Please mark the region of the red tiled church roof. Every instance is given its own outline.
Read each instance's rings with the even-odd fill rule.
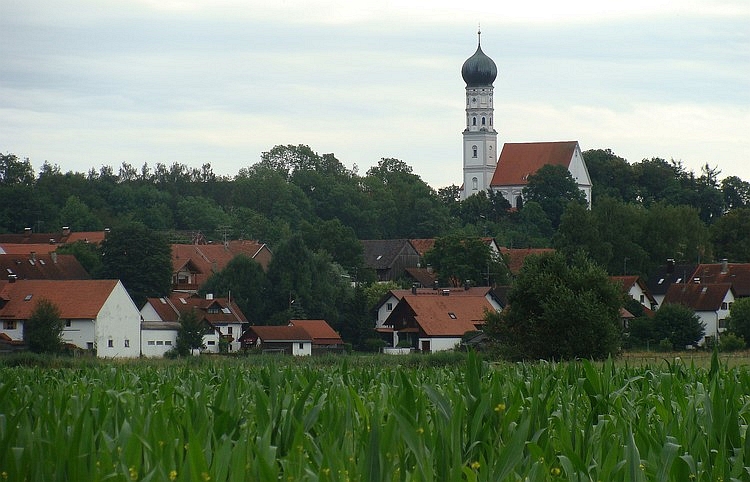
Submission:
[[[528,176],[533,174],[545,165],[560,165],[565,167],[569,166],[577,145],[577,141],[562,141],[558,142],[505,143],[501,152],[490,186],[511,186],[527,184]]]

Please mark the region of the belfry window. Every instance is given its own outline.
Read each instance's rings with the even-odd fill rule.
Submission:
[[[489,125],[491,126],[493,125],[493,121],[491,116],[490,115],[489,121]]]
[[[475,145],[473,145],[472,148],[473,155],[472,156],[473,158],[477,158],[478,150],[477,146]]]
[[[482,117],[481,123],[483,126],[486,125],[486,118],[484,117]]]
[[[477,125],[476,117],[473,117],[472,120],[472,125],[475,126]]]

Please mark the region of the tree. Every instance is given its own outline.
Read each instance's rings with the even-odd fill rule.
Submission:
[[[535,173],[528,176],[527,184],[523,191],[523,198],[526,205],[530,200],[539,203],[551,223],[553,228],[557,228],[564,210],[568,203],[572,201],[587,205],[586,196],[579,188],[566,166],[548,164],[543,166]]]
[[[507,283],[508,275],[507,270],[499,257],[494,254],[488,244],[479,238],[453,235],[436,239],[434,247],[425,254],[425,262],[432,267],[438,273],[441,283],[453,286],[461,286],[466,280],[470,280],[473,284],[489,286],[491,280],[501,284]]]
[[[207,332],[207,326],[199,317],[196,310],[192,309],[181,313],[179,320],[180,326],[178,329],[175,349],[180,356],[186,356],[191,354],[193,349],[199,349],[203,348],[203,337]]]
[[[21,160],[14,154],[4,154],[0,153],[0,185],[5,185],[20,184],[29,186],[33,184],[34,180],[34,171],[28,158]]]
[[[743,263],[750,262],[750,237],[747,236],[750,231],[750,208],[739,208],[729,212],[716,221],[710,228],[710,234],[716,254],[719,259],[727,259],[733,262],[738,262]]]
[[[266,324],[261,321],[265,311],[266,299],[268,295],[268,284],[266,276],[260,264],[245,255],[237,255],[220,271],[212,275],[200,289],[201,296],[211,292],[217,296],[231,298],[245,315],[252,324]]]
[[[102,229],[102,223],[91,211],[87,205],[78,198],[79,197],[74,195],[67,198],[66,202],[59,215],[59,226],[68,226],[77,231],[96,231]]]
[[[171,248],[164,236],[150,230],[140,223],[130,223],[112,229],[101,245],[102,257],[102,267],[97,277],[101,279],[120,279],[138,308],[142,306],[148,297],[162,297],[167,295],[171,288],[172,272]]]
[[[635,175],[632,168],[625,159],[615,154],[609,149],[596,149],[583,152],[583,156],[591,179],[593,204],[597,202],[600,197],[605,196],[615,198],[621,201],[630,202],[635,201],[635,195],[636,187],[634,181]]]
[[[90,243],[80,240],[74,243],[70,243],[60,246],[55,251],[60,254],[70,254],[74,256],[85,270],[90,274],[98,273],[101,269],[102,263],[101,253],[98,246],[94,243]]]
[[[678,304],[664,304],[657,311],[653,319],[653,335],[656,341],[660,343],[664,340],[668,340],[673,348],[682,349],[689,346],[696,346],[705,333],[705,327],[696,314],[688,307]]]
[[[742,338],[747,343],[750,339],[750,298],[742,298],[737,300],[730,306],[730,314],[727,322],[729,331]]]
[[[619,286],[610,280],[606,272],[580,253],[569,260],[559,253],[528,256],[508,295],[508,307],[500,314],[490,313],[487,317],[487,333],[498,345],[502,354],[510,359],[547,359],[558,360],[582,357],[600,359],[617,354],[620,348],[620,310],[624,301]]]
[[[46,299],[39,299],[28,320],[25,321],[23,327],[23,337],[30,351],[37,353],[55,353],[59,352],[62,346],[62,333],[64,326],[63,321],[60,317],[60,310],[55,304]]]

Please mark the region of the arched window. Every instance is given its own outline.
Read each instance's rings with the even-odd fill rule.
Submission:
[[[491,126],[493,125],[493,121],[491,116],[490,115],[489,121],[489,125]]]
[[[475,176],[473,179],[472,177],[472,182],[473,190],[478,190],[478,180]]]
[[[476,158],[477,158],[478,150],[477,146],[475,145],[472,146],[473,156],[471,157]]]
[[[476,117],[473,117],[472,120],[472,125],[475,126],[477,125],[476,121]]]
[[[486,125],[486,118],[484,117],[482,117],[481,123],[483,126]]]

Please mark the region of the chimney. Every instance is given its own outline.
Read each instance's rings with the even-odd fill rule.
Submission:
[[[24,228],[24,235],[26,236],[30,236],[32,233],[32,229],[31,227],[28,227]]]
[[[57,256],[58,256],[56,252],[54,251],[50,253],[51,261],[52,259],[53,264],[57,264]]]
[[[206,300],[213,300],[213,294],[211,293],[207,293],[206,296]]]
[[[439,284],[438,280],[435,280],[433,283],[433,290],[437,290],[439,286]]]
[[[668,274],[670,274],[674,272],[675,261],[673,258],[669,258],[668,260],[667,258],[666,270]]]
[[[464,290],[467,291],[470,289],[471,280],[465,280],[464,283]]]
[[[36,256],[36,252],[35,251],[31,251],[30,253],[30,257],[31,261],[36,262],[37,258]]]
[[[417,295],[417,293],[418,283],[413,283],[412,286],[411,291],[413,295]]]
[[[725,274],[729,273],[728,264],[728,258],[727,260],[726,258],[721,260],[721,274]]]
[[[13,274],[9,274],[8,277],[8,282],[11,283],[15,283],[17,279],[17,275]]]
[[[450,289],[443,289],[442,292],[442,296],[449,296],[450,294]]]
[[[69,236],[71,231],[69,226],[63,226],[62,229],[62,235],[65,236]]]

